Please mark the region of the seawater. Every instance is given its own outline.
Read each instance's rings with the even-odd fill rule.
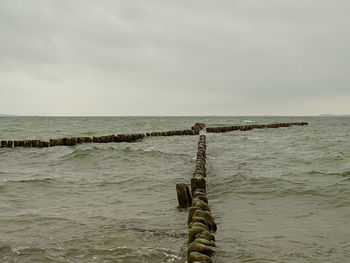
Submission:
[[[350,254],[350,118],[292,117],[8,117],[0,119],[0,139],[47,139],[71,136],[97,136],[122,133],[145,132],[189,128],[196,122],[205,122],[207,126],[264,123],[308,121],[310,125],[273,129],[256,129],[244,132],[236,131],[217,134],[207,134],[207,184],[209,203],[218,226],[216,234],[217,252],[213,259],[215,263],[240,262],[349,262]],[[86,144],[70,147],[0,149],[0,262],[186,262],[187,227],[186,223],[188,210],[178,210],[175,183],[189,183],[195,164],[198,136],[175,136],[171,137],[151,137],[137,143]]]

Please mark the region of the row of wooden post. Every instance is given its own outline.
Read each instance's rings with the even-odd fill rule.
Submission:
[[[206,132],[209,133],[219,133],[233,131],[237,130],[244,131],[255,129],[274,128],[284,127],[288,127],[296,125],[308,125],[308,123],[306,122],[295,122],[293,123],[282,123],[268,124],[264,124],[244,125],[227,126],[219,127],[210,127],[206,128]]]
[[[176,130],[161,132],[153,132],[144,134],[144,133],[125,134],[111,135],[95,137],[71,137],[52,139],[48,141],[34,140],[2,140],[0,143],[0,147],[4,148],[23,147],[34,147],[38,148],[58,146],[74,146],[78,144],[87,143],[100,143],[123,142],[134,142],[139,141],[146,137],[155,136],[173,136],[190,135],[194,135],[199,134],[199,131],[205,127],[200,123],[196,123],[191,130]]]
[[[186,184],[177,184],[176,187],[179,205],[179,207],[184,208],[190,206],[190,208],[187,223],[189,228],[187,253],[188,259],[188,263],[208,262],[212,262],[211,257],[215,251],[216,244],[215,243],[215,238],[213,234],[217,228],[211,213],[206,194],[206,135],[200,135],[197,154],[195,170],[191,179],[191,191]]]
[[[96,137],[71,137],[52,139],[48,141],[34,140],[17,140],[11,141],[13,140],[4,141],[4,140],[0,142],[1,147],[5,147],[9,148],[16,147],[33,147],[38,148],[58,146],[74,146],[78,144],[87,143],[99,143],[122,142],[133,142],[141,140],[146,136],[142,133],[136,133],[134,134],[124,134],[112,135]]]
[[[201,129],[202,130],[205,126],[205,124],[203,123],[195,123],[195,125],[191,127],[191,130],[187,129],[188,130],[175,130],[167,131],[161,132],[163,131],[147,133],[146,134],[147,137],[152,136],[170,136],[189,135],[198,135]]]
[[[156,132],[146,133],[147,138],[148,137],[153,136],[151,137],[162,136],[173,136],[190,135],[195,135],[195,133],[191,130],[187,129],[189,130],[178,130],[164,131],[160,131]]]

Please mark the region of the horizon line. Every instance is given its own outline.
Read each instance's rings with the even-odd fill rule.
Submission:
[[[11,114],[0,114],[0,117],[349,117],[350,115],[350,114],[329,114],[307,115],[274,115],[270,114],[262,115],[222,115],[218,114],[206,115],[31,115]]]

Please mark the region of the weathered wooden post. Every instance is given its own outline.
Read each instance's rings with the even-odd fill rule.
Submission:
[[[192,202],[192,199],[191,194],[189,188],[186,184],[177,184],[176,187],[177,194],[179,206],[179,208],[185,208],[191,206]]]

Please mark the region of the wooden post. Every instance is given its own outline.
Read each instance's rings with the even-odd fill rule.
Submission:
[[[177,195],[179,206],[179,208],[185,208],[190,206],[192,202],[191,193],[190,195],[189,187],[185,184],[177,184],[176,187]]]

